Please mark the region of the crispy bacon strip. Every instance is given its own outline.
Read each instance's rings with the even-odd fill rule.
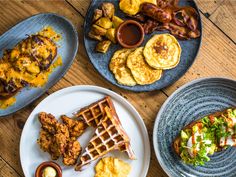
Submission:
[[[200,32],[198,29],[198,14],[197,12],[194,8],[186,6],[182,7],[178,6],[178,4],[179,0],[157,0],[157,5],[156,5],[149,3],[143,3],[141,7],[140,14],[136,15],[137,17],[141,16],[144,20],[146,16],[147,17],[149,18],[143,22],[143,24],[144,30],[146,34],[153,32],[155,30],[169,30],[171,34],[175,35],[177,38],[182,39],[186,39],[197,38],[200,36]],[[145,17],[142,16],[144,15]],[[140,21],[138,18],[137,19]]]

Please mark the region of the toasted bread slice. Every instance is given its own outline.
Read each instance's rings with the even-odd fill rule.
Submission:
[[[228,116],[228,111],[231,110],[236,110],[236,107],[230,107],[232,108],[228,108],[222,111],[216,112],[208,115],[202,118],[198,119],[194,121],[182,128],[183,131],[189,130],[193,132],[192,130],[193,126],[197,125],[198,124],[203,124],[203,119],[206,117],[210,118],[209,119],[209,125],[213,125],[215,120],[215,118],[223,117],[224,118],[226,122],[229,127],[233,128],[236,124],[234,121],[230,120],[230,118]],[[178,156],[181,156],[181,142],[183,141],[181,137],[181,134],[179,134],[174,140],[172,145],[173,149]],[[226,145],[224,146],[220,145],[220,142],[217,141],[216,145],[217,147],[214,152],[223,151],[221,150],[225,149]],[[234,141],[235,143],[231,146],[236,146],[236,141]],[[234,136],[233,134],[232,136]]]

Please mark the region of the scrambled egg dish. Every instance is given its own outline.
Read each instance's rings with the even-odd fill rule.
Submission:
[[[0,60],[0,109],[4,109],[13,104],[14,104],[15,100],[13,96],[26,86],[37,87],[43,86],[47,81],[49,75],[53,70],[56,66],[62,65],[62,60],[60,56],[55,62],[54,60],[57,54],[57,47],[54,41],[60,40],[60,36],[50,27],[46,27],[41,31],[37,34],[29,36],[25,39],[17,44],[13,49],[7,50],[4,52],[3,56]]]
[[[95,177],[128,177],[129,174],[131,170],[131,168],[129,164],[117,158],[109,157],[105,157],[100,160],[95,167],[95,171],[96,171]]]
[[[129,14],[130,15],[134,15],[138,13],[140,9],[140,5],[143,3],[147,3],[145,2],[150,3],[157,4],[156,1],[157,0],[120,0],[119,6],[121,10],[125,13]]]

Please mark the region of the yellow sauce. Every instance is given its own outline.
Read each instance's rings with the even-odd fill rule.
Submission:
[[[47,70],[40,70],[40,68],[36,61],[34,61],[28,56],[21,55],[21,53],[29,49],[28,44],[23,42],[20,46],[16,46],[11,52],[3,55],[2,59],[0,59],[0,78],[8,83],[10,81],[14,81],[14,83],[19,89],[25,86],[20,82],[23,81],[27,82],[29,86],[34,87],[41,87],[47,83],[49,75],[53,72],[55,68],[62,65],[62,59],[59,55],[50,66]],[[52,27],[48,26],[41,31],[37,33],[40,35],[52,39],[53,41],[57,41],[61,39],[61,35],[57,34]],[[7,99],[0,99],[0,109],[5,109],[10,106],[14,104],[16,100],[14,97],[11,97]],[[37,51],[41,56],[46,58],[49,55],[47,47],[38,45]],[[0,84],[0,93],[2,89],[2,87]],[[49,47],[50,45],[48,42],[47,44]]]
[[[53,70],[59,66],[62,66],[62,60],[61,56],[58,56],[56,60],[54,62],[46,71],[42,72],[39,74],[38,75],[36,78],[31,81],[32,86],[36,87],[40,87],[44,85],[48,80],[49,75],[53,72]]]
[[[52,27],[51,26],[47,26],[43,28],[38,34],[49,38],[56,42],[60,40],[62,38],[60,34],[56,33]]]
[[[2,100],[0,100],[0,109],[6,109],[8,107],[12,105],[16,102],[16,98],[14,97],[10,97],[10,98]]]

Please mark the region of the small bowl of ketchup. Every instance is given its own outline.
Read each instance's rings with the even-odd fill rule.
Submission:
[[[40,164],[37,168],[35,173],[35,177],[48,177],[46,176],[55,177],[53,176],[58,177],[62,177],[62,170],[60,166],[57,163],[50,161],[46,162],[44,162]]]
[[[126,20],[118,27],[116,36],[119,43],[119,44],[125,48],[133,48],[137,47],[141,45],[144,39],[144,30],[141,24],[136,21],[132,20]]]

